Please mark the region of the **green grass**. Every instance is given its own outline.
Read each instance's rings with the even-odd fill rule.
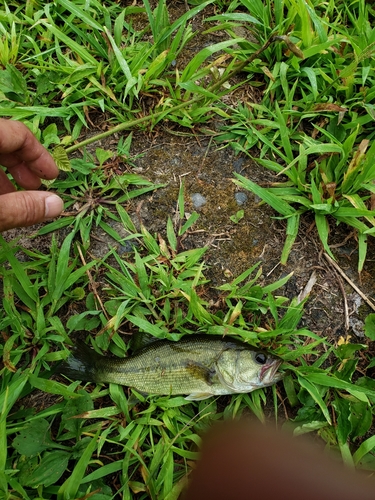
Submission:
[[[298,435],[315,431],[349,466],[375,470],[375,438],[371,435],[375,397],[375,382],[365,374],[375,363],[367,352],[368,342],[375,340],[374,315],[366,318],[366,336],[360,345],[343,340],[337,347],[300,325],[304,303],[285,298],[280,290],[289,277],[266,286],[261,280],[261,269],[255,266],[217,289],[222,305],[219,309],[208,302],[206,247],[183,251],[180,241],[199,216],[185,213],[183,183],[177,197],[178,219],[165,218],[165,239],[158,238],[141,225],[137,229],[123,205],[136,197],[160,188],[138,174],[116,172],[116,159],[132,165],[131,134],[111,152],[97,147],[95,153],[69,159],[67,155],[94,141],[124,129],[150,128],[166,119],[191,128],[219,120],[222,130],[214,135],[220,146],[231,146],[281,176],[278,184],[262,188],[246,177],[236,175],[234,182],[258,195],[287,221],[282,262],[286,262],[305,212],[312,211],[323,246],[330,256],[329,227],[337,222],[357,229],[360,271],[366,259],[366,236],[374,234],[374,214],[370,202],[374,187],[374,49],[373,8],[363,0],[330,2],[234,0],[189,1],[190,9],[172,22],[164,0],[123,8],[115,2],[64,0],[47,4],[37,1],[8,2],[0,9],[0,115],[23,120],[53,154],[66,175],[52,184],[64,199],[68,216],[42,226],[38,235],[56,231],[48,251],[22,249],[16,241],[0,241],[0,274],[2,278],[0,421],[0,496],[9,499],[72,499],[90,495],[91,499],[132,498],[177,499],[197,458],[202,434],[216,419],[230,419],[251,412],[264,422],[266,403],[274,408],[275,419]],[[129,350],[123,332],[141,331],[172,340],[197,332],[213,335],[229,334],[281,356],[288,374],[277,388],[193,403],[181,397],[146,397],[113,384],[108,386],[83,385],[60,378],[51,378],[56,363],[66,358],[77,332],[98,350],[124,357]],[[187,60],[183,49],[197,37],[190,20],[203,10],[207,33],[226,32],[226,39],[197,51]],[[244,102],[233,108],[223,103],[222,96],[250,84],[262,93],[261,103]],[[99,260],[89,254],[93,231],[98,226],[113,239],[113,247]],[[104,114],[109,130],[85,141],[77,142],[97,113]],[[292,419],[279,415],[279,398],[284,398]],[[119,249],[129,242],[135,249],[124,258]],[[240,210],[231,220],[236,225],[244,215]],[[152,103],[144,115],[143,99]],[[183,57],[183,67],[174,63]]]
[[[317,2],[286,2],[287,9],[278,8],[276,1],[274,20],[262,2],[242,1],[231,4],[244,4],[256,18],[255,35],[261,44],[273,33],[286,44],[289,57],[282,57],[280,46],[271,45],[262,60],[256,60],[249,68],[249,83],[263,88],[262,103],[245,102],[229,112],[230,119],[219,139],[230,144],[236,149],[252,156],[254,145],[259,148],[255,160],[281,177],[279,183],[264,189],[237,175],[236,184],[255,193],[268,203],[282,216],[288,219],[287,236],[281,261],[285,264],[298,231],[300,215],[308,211],[314,213],[316,226],[325,251],[334,258],[329,246],[329,223],[333,221],[353,227],[358,231],[359,252],[358,271],[362,272],[367,250],[367,235],[374,235],[374,212],[367,202],[373,192],[375,146],[371,142],[374,137],[374,69],[375,31],[371,25],[374,15],[373,8],[364,2],[335,2],[324,8]],[[238,13],[226,15],[225,27],[238,24]],[[254,48],[253,43],[243,43],[238,57],[243,57]],[[266,80],[259,81],[259,75],[265,72]]]

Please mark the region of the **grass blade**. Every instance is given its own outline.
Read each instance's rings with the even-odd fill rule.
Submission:
[[[93,437],[84,450],[82,455],[78,461],[71,474],[62,485],[59,489],[57,493],[57,500],[68,500],[76,498],[76,494],[78,490],[82,480],[84,478],[87,467],[91,459],[91,457],[97,445],[97,441],[101,430],[98,430],[94,437]]]
[[[329,411],[326,404],[323,400],[317,388],[310,381],[303,377],[299,375],[298,376],[298,380],[301,386],[302,387],[306,389],[307,391],[318,405],[320,408],[325,418],[330,425],[331,425],[331,418],[329,414]]]
[[[258,196],[275,210],[279,213],[284,216],[291,216],[296,214],[296,212],[290,205],[274,194],[268,190],[259,186],[255,183],[241,175],[237,173],[234,173],[236,179],[233,179],[233,182],[240,187],[247,189],[253,193]]]
[[[287,222],[287,228],[286,233],[287,235],[282,252],[281,258],[280,260],[281,264],[285,265],[286,264],[293,245],[298,233],[300,216],[297,212],[294,216],[288,217]]]

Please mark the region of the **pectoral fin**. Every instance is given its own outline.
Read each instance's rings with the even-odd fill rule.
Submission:
[[[194,379],[203,381],[209,385],[211,385],[213,376],[216,374],[215,370],[212,370],[206,366],[200,363],[190,360],[186,365],[186,369],[190,376],[194,377]]]
[[[201,393],[195,392],[197,393],[192,393],[185,397],[186,400],[193,401],[198,401],[206,399],[213,396],[213,394],[211,393]]]

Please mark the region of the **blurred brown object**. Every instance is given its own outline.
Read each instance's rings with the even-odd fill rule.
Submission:
[[[187,490],[183,496],[183,500],[259,499],[318,500],[351,500],[355,499],[366,500],[375,500],[375,481],[361,473],[354,471],[335,461],[317,446],[303,438],[297,438],[269,427],[247,421],[227,422],[217,426],[208,433],[203,442],[202,456],[191,476],[191,481]]]

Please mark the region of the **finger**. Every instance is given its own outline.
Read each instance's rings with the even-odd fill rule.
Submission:
[[[37,175],[42,178],[47,179],[52,179],[58,176],[58,169],[52,157],[47,151],[39,142],[25,125],[19,122],[5,119],[0,119],[0,163],[7,168],[14,167],[23,163]]]
[[[9,229],[13,228],[33,225],[59,215],[63,209],[63,202],[57,195],[41,191],[20,191],[6,194],[0,196],[0,232]]]
[[[0,168],[0,195],[12,192],[16,190],[15,187],[12,183],[8,178],[5,172]]]
[[[262,426],[256,426],[248,422],[236,423],[232,422],[216,428],[203,442],[202,457],[192,474],[191,483],[183,500],[226,500],[230,498],[276,498],[292,500],[330,500],[334,499],[347,500],[358,498],[362,500],[373,499],[375,483],[366,477],[345,468],[325,455],[322,450],[311,444]]]
[[[8,168],[8,170],[11,175],[16,183],[21,187],[25,189],[35,190],[39,188],[41,184],[40,177],[31,170],[23,163],[22,163],[12,167]]]

